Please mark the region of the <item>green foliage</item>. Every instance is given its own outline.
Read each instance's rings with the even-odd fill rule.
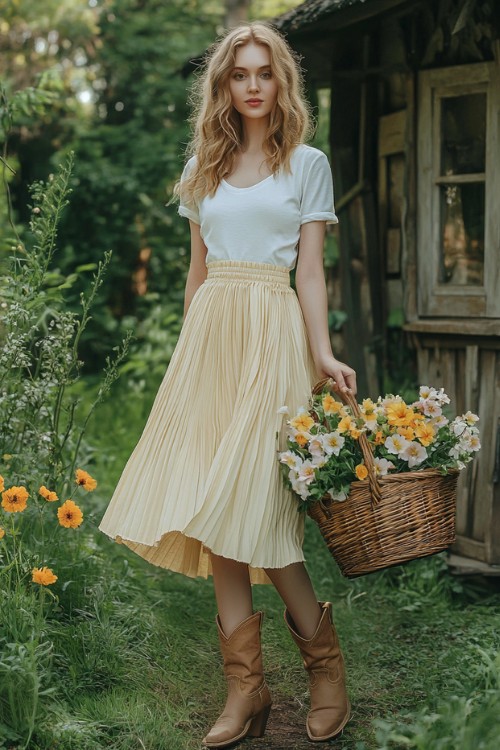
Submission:
[[[111,256],[109,252],[98,264],[89,291],[80,295],[81,315],[66,308],[65,295],[78,277],[77,272],[65,277],[53,269],[59,225],[62,214],[68,203],[69,185],[73,161],[71,153],[52,179],[33,184],[30,231],[23,233],[26,244],[17,237],[0,289],[0,466],[2,495],[0,556],[0,739],[19,740],[28,748],[40,718],[52,703],[57,688],[53,670],[53,641],[47,633],[47,623],[59,596],[30,578],[34,569],[52,566],[58,571],[60,594],[71,584],[70,578],[88,554],[82,543],[81,528],[64,528],[53,504],[74,487],[74,472],[77,462],[90,460],[91,450],[83,439],[89,420],[118,377],[118,369],[128,350],[130,335],[125,338],[113,357],[107,356],[104,371],[94,396],[79,419],[74,418],[80,401],[74,394],[80,377],[79,345]],[[13,493],[28,495],[28,504],[9,505]],[[47,502],[38,492],[42,484],[58,495]]]

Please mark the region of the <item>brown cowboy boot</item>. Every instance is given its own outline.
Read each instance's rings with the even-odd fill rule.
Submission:
[[[313,741],[323,741],[340,734],[350,717],[350,703],[346,692],[344,663],[336,632],[331,620],[331,602],[320,603],[323,612],[314,636],[308,640],[302,638],[296,631],[295,625],[287,609],[284,616],[292,637],[300,650],[306,670],[309,674],[310,686],[311,708],[307,716],[306,727],[309,738]]]
[[[243,621],[228,638],[224,635],[218,614],[216,620],[225,675],[228,685],[228,694],[225,708],[210,731],[202,741],[207,748],[223,748],[247,736],[260,737],[264,734],[272,702],[263,674],[260,637],[263,613],[257,612]]]

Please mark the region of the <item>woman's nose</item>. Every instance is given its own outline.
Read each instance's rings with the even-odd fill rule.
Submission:
[[[258,81],[257,77],[250,76],[249,81],[249,90],[258,90],[259,86],[258,85]]]

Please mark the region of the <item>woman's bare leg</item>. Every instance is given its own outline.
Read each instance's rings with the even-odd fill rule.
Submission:
[[[274,568],[265,570],[285,604],[301,636],[308,641],[315,633],[321,617],[321,610],[308,573],[303,562],[297,562],[282,568]]]
[[[243,563],[212,554],[211,557],[214,587],[220,621],[225,635],[229,637],[239,624],[253,614],[252,593],[248,565]]]

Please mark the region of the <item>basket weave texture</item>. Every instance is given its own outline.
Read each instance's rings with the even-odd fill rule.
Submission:
[[[456,488],[459,471],[455,470],[443,475],[436,469],[402,472],[377,478],[371,445],[363,433],[358,440],[368,472],[367,480],[351,482],[349,497],[342,503],[326,497],[310,506],[307,513],[317,524],[329,550],[339,566],[343,575],[352,578],[414,559],[434,554],[448,548],[455,540]],[[338,394],[349,406],[356,417],[360,416],[359,408],[352,393]],[[325,386],[333,382],[328,378],[314,385],[313,394],[320,393]]]

